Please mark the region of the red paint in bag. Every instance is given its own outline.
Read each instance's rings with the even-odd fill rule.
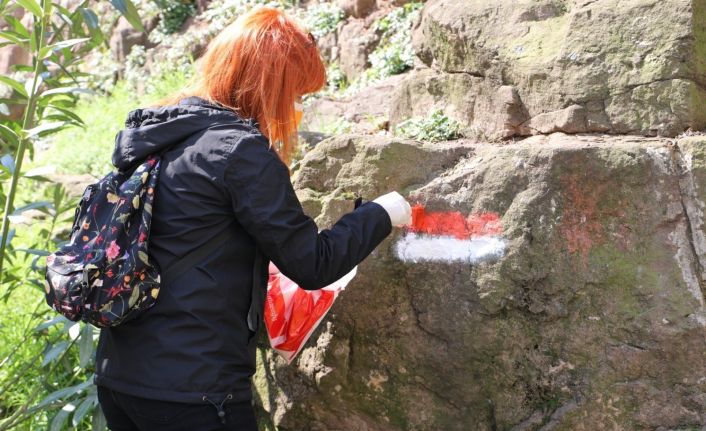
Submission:
[[[264,319],[271,345],[275,351],[291,363],[329,310],[338,295],[354,277],[356,272],[355,268],[345,276],[330,285],[318,290],[306,290],[302,289],[278,270],[271,262],[269,271],[268,288],[265,304]]]

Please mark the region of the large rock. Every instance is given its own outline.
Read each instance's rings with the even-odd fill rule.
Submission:
[[[391,95],[405,78],[405,74],[391,76],[362,89],[354,95],[343,98],[330,98],[324,97],[316,99],[306,107],[301,126],[302,130],[321,131],[328,133],[337,134],[342,129],[348,132],[363,133],[374,133],[382,129],[388,129],[388,115],[391,108]]]
[[[146,20],[143,24],[145,31],[143,32],[136,29],[126,20],[124,16],[120,16],[115,27],[112,32],[110,43],[111,51],[115,60],[120,63],[124,63],[132,48],[137,45],[142,45],[147,48],[151,48],[155,45],[149,41],[148,34],[159,24],[159,16],[153,16]]]
[[[459,80],[464,82],[467,100],[451,103],[466,123],[489,136],[505,137],[562,131],[567,133],[600,132],[674,136],[688,129],[701,130],[706,124],[706,0],[602,0],[590,1],[568,0],[503,0],[491,2],[479,0],[431,0],[425,6],[413,38],[418,56],[427,64],[443,72],[436,77],[437,87],[454,88]],[[514,116],[510,123],[487,121],[499,112],[509,99],[517,111],[529,115],[520,126],[513,123],[523,116]],[[429,98],[420,82],[428,78],[424,75],[413,79],[401,89],[400,97]],[[447,91],[446,95],[461,99],[459,95]]]
[[[379,37],[374,31],[368,31],[365,20],[361,19],[350,19],[346,23],[339,27],[338,42],[338,59],[341,70],[351,82],[361,74],[368,66],[368,56],[372,52],[379,41]]]
[[[420,259],[409,247],[410,234],[398,229],[361,264],[355,277],[295,362],[288,366],[267,348],[258,352],[257,401],[280,430],[491,430],[700,429],[706,425],[706,235],[703,213],[706,203],[706,137],[692,137],[674,143],[664,139],[553,134],[502,146],[457,141],[432,145],[381,137],[342,136],[322,142],[304,158],[294,183],[306,209],[323,228],[350,209],[357,194],[369,199],[395,189],[432,211],[459,211],[462,215],[486,213],[500,216],[499,250],[483,259],[451,260],[446,249],[438,250],[434,261]]]
[[[351,16],[357,18],[361,18],[366,16],[374,10],[376,6],[376,0],[338,0],[337,4],[344,12],[347,16]]]

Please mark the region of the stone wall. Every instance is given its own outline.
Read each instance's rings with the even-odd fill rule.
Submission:
[[[706,311],[704,307],[706,255],[703,210],[706,199],[706,138],[696,137],[672,141],[657,138],[551,135],[502,146],[458,141],[432,145],[389,138],[351,135],[326,140],[305,158],[295,181],[302,203],[323,228],[352,207],[351,197],[358,194],[370,198],[397,189],[430,211],[488,212],[500,214],[502,253],[475,261],[442,258],[430,262],[405,254],[401,246],[410,233],[398,229],[364,263],[297,361],[288,366],[269,350],[260,350],[260,368],[256,379],[260,404],[280,430],[359,430],[696,429],[706,424]]]
[[[674,136],[688,129],[701,130],[706,124],[706,0],[521,0],[504,0],[489,2],[481,0],[430,0],[425,7],[415,33],[416,50],[424,65],[432,69],[412,74],[401,88],[391,114],[393,125],[404,118],[425,113],[429,105],[450,107],[458,119],[469,126],[472,134],[493,138],[504,138],[556,132],[577,133],[587,132]]]

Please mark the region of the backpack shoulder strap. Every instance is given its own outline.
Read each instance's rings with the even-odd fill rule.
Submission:
[[[222,234],[212,241],[179,259],[175,262],[165,268],[160,270],[161,284],[174,280],[205,258],[215,251],[223,244],[230,239],[230,235]]]

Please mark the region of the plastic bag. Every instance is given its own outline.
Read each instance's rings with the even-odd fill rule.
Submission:
[[[264,319],[271,345],[273,349],[290,363],[291,363],[329,310],[338,295],[355,276],[357,267],[340,279],[330,285],[318,290],[305,290],[281,273],[275,265],[270,262],[267,292],[265,303]]]

